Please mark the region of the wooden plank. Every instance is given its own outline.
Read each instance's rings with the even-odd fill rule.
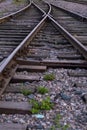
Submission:
[[[71,67],[74,67],[87,68],[87,62],[84,60],[43,60],[42,62],[43,64],[48,66],[49,67],[69,67],[67,68]]]
[[[23,65],[41,65],[39,60],[31,60],[27,59],[17,58],[16,60],[18,64]]]
[[[32,71],[36,72],[41,71],[39,72],[43,71],[46,71],[47,67],[45,66],[39,66],[35,65],[37,66],[34,65],[30,66],[32,65],[20,65],[17,69],[17,71],[21,71],[25,70],[30,72],[34,72]]]
[[[69,47],[72,47],[72,45],[68,44],[67,46],[66,44],[64,45],[62,41],[62,43],[63,45],[53,45],[55,44],[48,45],[56,49],[61,49]]]
[[[26,126],[27,127],[25,124],[21,124],[9,123],[0,123],[0,130],[26,130]]]
[[[69,76],[76,77],[87,77],[87,72],[83,72],[81,70],[80,72],[76,71],[69,71],[68,74]]]
[[[35,85],[31,85],[31,84],[27,86],[24,85],[22,86],[21,87],[16,85],[14,86],[8,86],[5,91],[7,93],[21,93],[23,89],[24,91],[25,89],[31,91],[33,93],[35,93],[37,88],[37,86]]]
[[[40,76],[31,76],[23,75],[19,75],[15,74],[11,81],[12,82],[16,82],[14,83],[21,82],[27,82],[27,81],[31,82],[36,81],[40,81]]]
[[[87,83],[83,83],[75,82],[74,87],[76,88],[80,87],[78,88],[85,88],[87,85]]]
[[[17,59],[17,61],[19,64],[26,65],[24,64],[29,65],[43,65],[44,67],[44,65],[48,67],[69,67],[67,68],[71,67],[74,67],[87,68],[87,61],[85,60],[41,60],[43,61],[35,60],[31,60],[25,59],[27,60],[21,59]]]
[[[6,78],[3,77],[4,81],[5,82],[1,85],[3,86],[1,92],[0,90],[0,95],[3,93],[10,81],[15,72],[17,68],[17,66],[15,66],[12,70],[10,76],[9,76]],[[12,61],[12,63],[13,63],[13,62]]]
[[[40,43],[36,42],[34,43],[30,43],[29,46],[40,47],[45,46],[45,43]]]
[[[67,55],[69,54],[59,54],[58,53],[57,58],[62,59],[64,59],[74,60],[79,59],[83,59],[83,57],[82,56],[78,54],[79,55],[71,54]]]
[[[37,58],[35,59],[39,58],[37,59],[45,58],[49,57],[49,54],[31,54],[27,57],[30,58]]]
[[[30,114],[30,111],[32,107],[29,103],[30,102],[15,102],[7,101],[9,102],[5,101],[0,101],[0,114],[4,113],[5,114]]]

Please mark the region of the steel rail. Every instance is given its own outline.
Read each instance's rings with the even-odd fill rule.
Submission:
[[[15,12],[5,16],[1,18],[0,19],[0,23],[4,22],[11,18],[16,16],[23,12],[23,11],[28,9],[31,5],[31,0],[29,0],[29,4],[25,7]]]
[[[73,36],[65,29],[55,20],[54,21],[54,17],[53,19],[49,14],[48,17],[53,23],[56,23],[53,25],[57,25],[56,26],[65,37],[65,38],[69,40],[69,41],[76,49],[80,51],[80,52],[84,57],[87,61],[87,47],[86,49],[84,45],[81,44],[83,43],[80,42]]]
[[[83,21],[87,21],[87,17],[75,12],[62,8],[64,7],[57,6],[53,4],[50,4],[53,6],[60,9],[61,10],[77,18]]]
[[[29,34],[17,47],[10,55],[9,57],[8,55],[8,59],[7,57],[3,64],[1,64],[0,69],[0,75],[6,67],[14,57],[21,48],[24,47],[25,44],[31,39],[32,39],[33,35],[36,34],[36,33],[40,27],[44,24],[45,21],[48,17],[48,15],[45,15],[43,19],[37,24],[39,25],[36,25],[36,26]],[[39,9],[39,8],[38,7],[38,9]]]
[[[48,3],[48,2],[43,0],[43,3],[44,1],[47,5],[48,4],[49,8],[49,10],[47,14],[48,15],[50,15],[51,11],[51,7],[50,3]]]
[[[32,0],[32,4],[38,8],[42,13],[43,11],[43,16],[47,15],[45,14],[47,13],[38,6],[37,7],[37,3],[36,5]]]
[[[48,16],[51,12],[51,5],[47,2],[46,2],[43,0],[43,2],[45,2],[49,7],[49,11],[47,13],[39,7],[39,8],[44,14],[45,16],[47,14]],[[37,7],[38,7],[37,4],[36,4],[32,1],[33,4]]]

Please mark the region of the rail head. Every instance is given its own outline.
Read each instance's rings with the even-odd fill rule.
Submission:
[[[80,14],[66,9],[57,5],[57,6],[53,4],[50,5],[57,8],[58,8],[63,11],[64,11],[69,14],[83,21],[87,21],[87,17]]]
[[[1,23],[13,17],[14,16],[15,16],[21,13],[25,10],[29,8],[31,5],[31,0],[29,0],[29,4],[25,7],[15,12],[5,16],[1,18],[0,19],[0,23]]]

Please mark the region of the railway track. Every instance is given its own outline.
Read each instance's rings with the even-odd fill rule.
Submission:
[[[67,34],[67,32],[62,32],[59,25],[50,15],[51,8],[50,5],[46,7],[43,12],[39,7],[38,9],[36,3],[33,2],[29,7],[29,12],[26,11],[25,13],[26,15],[19,15],[17,17],[9,16],[12,17],[8,21],[1,23],[0,28],[1,33],[0,33],[2,42],[1,43],[6,43],[4,45],[5,47],[1,44],[2,49],[0,50],[2,51],[1,55],[4,58],[1,58],[0,71],[0,95],[1,99],[0,104],[0,113],[8,114],[12,114],[12,116],[16,116],[16,114],[26,114],[25,118],[29,117],[29,121],[30,122],[26,121],[25,125],[11,123],[11,125],[4,121],[5,124],[0,125],[0,129],[7,130],[16,130],[14,129],[25,130],[32,129],[36,130],[36,124],[33,129],[32,122],[31,122],[33,119],[32,115],[28,116],[27,114],[31,114],[32,104],[29,103],[32,97],[28,95],[29,96],[24,96],[23,94],[23,90],[29,90],[34,94],[35,94],[37,98],[36,97],[37,101],[39,97],[38,98],[37,90],[40,85],[44,86],[43,82],[44,83],[45,83],[50,90],[54,91],[54,89],[51,85],[51,89],[48,84],[52,82],[49,82],[44,80],[44,76],[47,74],[56,74],[58,70],[56,68],[60,67],[69,68],[78,68],[76,67],[82,68],[82,70],[80,74],[78,71],[77,75],[74,71],[69,70],[68,73],[69,76],[84,77],[84,74],[86,78],[87,59],[86,61],[87,55],[85,50],[85,53],[72,44],[73,43],[77,44],[76,43],[76,39],[74,39]],[[57,16],[55,11],[55,15],[54,16],[55,7],[52,7],[52,15],[56,18]],[[54,87],[56,81],[60,79],[56,76],[54,80],[53,85]],[[77,82],[73,82],[70,86],[74,86],[78,83]],[[18,95],[22,95],[22,99],[17,99]],[[8,32],[8,25],[10,25],[10,30],[8,34],[5,33]],[[4,49],[6,46],[6,54],[3,55]],[[28,20],[26,16],[30,12],[31,12],[28,18]],[[45,115],[45,111],[41,112]],[[60,20],[61,25],[63,20]],[[33,23],[31,20],[32,18],[34,21]],[[30,123],[31,124],[27,127],[28,126],[26,125]],[[68,91],[63,88],[66,92]],[[65,15],[68,17],[69,18],[70,16]],[[78,45],[82,48],[83,50],[82,46]],[[46,95],[45,95],[41,97],[45,97]],[[48,130],[50,126],[48,125]],[[41,8],[42,8],[42,4],[41,3]],[[10,98],[7,96],[10,95]],[[22,29],[21,31],[20,33],[20,29]],[[49,92],[48,96],[50,96]],[[54,110],[56,109],[54,106]],[[50,6],[49,11],[48,9]],[[45,11],[47,11],[45,14]],[[15,27],[15,29],[12,28]],[[40,10],[41,12],[38,11]],[[19,22],[22,21],[21,23]],[[13,47],[12,45],[13,42]],[[8,45],[8,50],[7,48]],[[52,121],[54,120],[53,118]]]

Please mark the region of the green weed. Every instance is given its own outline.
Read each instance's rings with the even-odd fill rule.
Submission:
[[[40,86],[37,88],[37,92],[41,94],[43,94],[48,93],[48,89],[42,86]]]
[[[48,96],[47,98],[41,101],[42,102],[38,102],[38,101],[33,99],[33,100],[30,101],[30,102],[32,105],[32,111],[31,109],[32,114],[38,113],[42,110],[48,110],[52,109],[54,104],[50,102],[50,98]]]
[[[54,124],[50,129],[51,130],[56,130],[58,128],[62,130],[68,130],[69,126],[68,124],[67,124],[63,126],[60,124],[60,119],[62,118],[60,114],[57,114],[56,119],[55,117],[54,122],[55,126]]]
[[[55,79],[55,75],[52,73],[50,74],[46,74],[43,79],[47,81],[50,80],[50,81]]]
[[[27,96],[31,94],[32,93],[31,90],[24,89],[20,92],[25,96]]]

